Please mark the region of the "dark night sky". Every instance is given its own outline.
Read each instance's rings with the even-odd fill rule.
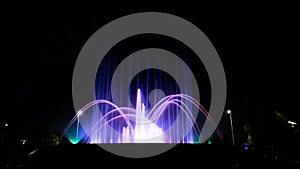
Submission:
[[[234,114],[236,132],[242,134],[242,126],[247,120],[253,124],[260,137],[264,136],[268,130],[272,129],[272,122],[268,121],[276,109],[290,119],[300,122],[300,116],[297,108],[299,91],[298,61],[297,63],[299,39],[297,23],[299,19],[292,4],[269,4],[258,1],[229,2],[225,1],[200,3],[144,3],[137,1],[133,3],[86,3],[72,2],[72,4],[51,3],[29,4],[25,2],[4,4],[7,18],[2,32],[7,53],[2,53],[1,62],[2,87],[1,94],[3,99],[1,107],[6,107],[5,111],[1,111],[1,123],[8,122],[13,132],[13,138],[18,139],[24,137],[37,139],[43,133],[45,128],[52,127],[59,131],[63,129],[64,125],[69,121],[74,114],[72,99],[72,72],[77,57],[83,45],[93,33],[106,23],[125,15],[138,12],[149,11],[165,12],[176,15],[190,21],[196,25],[206,34],[213,44],[221,57],[226,73],[228,89],[226,108],[231,108]],[[229,127],[228,117],[224,115],[219,127],[227,133]],[[270,135],[276,135],[273,131]]]

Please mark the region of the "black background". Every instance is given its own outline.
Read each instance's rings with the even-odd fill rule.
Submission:
[[[35,144],[42,144],[45,131],[49,128],[54,128],[59,134],[75,113],[72,102],[72,73],[76,59],[83,45],[94,32],[107,23],[122,16],[138,12],[152,11],[170,13],[186,19],[200,28],[212,42],[219,54],[225,69],[228,89],[226,109],[232,109],[237,144],[244,144],[244,136],[243,125],[248,121],[253,129],[256,145],[268,145],[281,140],[288,140],[288,136],[276,131],[277,122],[273,118],[275,109],[291,120],[299,122],[300,116],[298,110],[299,80],[297,59],[299,55],[298,20],[296,5],[287,3],[270,3],[259,1],[230,1],[190,2],[186,1],[178,2],[144,2],[140,1],[122,2],[71,2],[67,3],[57,2],[41,2],[29,3],[25,1],[15,2],[2,2],[1,9],[4,13],[4,22],[1,27],[1,37],[4,49],[1,55],[1,106],[1,126],[9,122],[10,132],[10,144],[18,144],[19,140],[25,138]],[[219,126],[225,135],[230,135],[230,129],[228,116],[224,115]]]

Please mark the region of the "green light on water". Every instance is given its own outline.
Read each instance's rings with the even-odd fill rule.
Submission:
[[[79,140],[73,139],[69,139],[69,140],[72,144],[76,144],[80,141]]]
[[[193,142],[193,144],[200,144],[199,140],[194,139]]]
[[[208,144],[211,144],[212,143],[210,139],[208,140]]]
[[[66,137],[70,142],[70,143],[75,144],[77,144],[80,140],[80,139],[73,136],[69,134],[67,134]]]
[[[81,140],[80,133],[79,131],[78,133],[78,137],[77,134],[76,127],[72,128],[68,129],[70,130],[65,134],[65,137],[71,142],[69,143],[76,144]]]

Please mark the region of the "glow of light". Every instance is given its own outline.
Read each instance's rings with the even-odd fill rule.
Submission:
[[[244,144],[244,149],[247,150],[249,149],[249,144],[245,143]]]
[[[77,112],[77,116],[83,115],[81,114],[84,113],[80,110]]]
[[[79,141],[80,140],[74,139],[69,139],[69,141],[73,144],[77,144]]]
[[[288,121],[288,123],[292,125],[293,128],[294,126],[295,125],[298,123],[292,121]]]
[[[7,124],[6,122],[5,127],[8,127],[8,123]]]
[[[227,114],[231,114],[231,110],[227,110],[226,112]]]
[[[30,156],[35,154],[39,152],[39,149],[36,149],[32,151],[28,154]]]
[[[289,124],[296,125],[297,123],[296,122],[288,121]]]
[[[79,124],[75,121],[74,121],[71,126],[67,133],[65,135],[67,139],[68,139],[70,143],[75,144],[79,143],[79,142],[82,138],[83,133],[82,133],[81,129],[80,131],[78,127],[77,129],[77,124]],[[77,116],[78,115],[74,116],[77,117]]]
[[[24,145],[25,145],[28,140],[24,139],[21,140],[23,146]]]
[[[210,145],[212,143],[210,139],[208,139],[208,144]]]

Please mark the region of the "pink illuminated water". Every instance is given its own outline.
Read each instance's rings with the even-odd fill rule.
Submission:
[[[112,103],[106,100],[96,100],[89,103],[80,110],[69,123],[63,132],[62,137],[66,134],[75,121],[79,122],[80,116],[86,112],[90,108],[99,104],[107,104],[115,108],[107,112],[102,116],[91,124],[87,131],[85,131],[86,135],[75,139],[77,143],[80,139],[84,143],[189,143],[202,142],[201,137],[201,133],[198,124],[194,122],[196,121],[191,109],[187,104],[191,105],[198,109],[216,129],[217,135],[218,133],[221,138],[222,136],[216,125],[202,105],[193,98],[184,94],[178,94],[166,96],[158,102],[148,111],[146,111],[144,103],[142,103],[141,90],[138,89],[135,109],[128,107],[119,107]],[[172,130],[163,130],[158,124],[158,120],[163,114],[168,113],[168,107],[169,105],[177,106],[183,114],[183,122],[175,125]],[[120,123],[117,130],[111,127],[110,123],[114,122],[122,118],[126,125]],[[184,139],[179,135],[183,132],[188,133],[196,133],[194,134],[190,134]],[[118,115],[111,118],[107,118],[114,113],[118,113]],[[76,137],[78,134],[78,125],[77,130]],[[186,131],[190,129],[193,132]]]

